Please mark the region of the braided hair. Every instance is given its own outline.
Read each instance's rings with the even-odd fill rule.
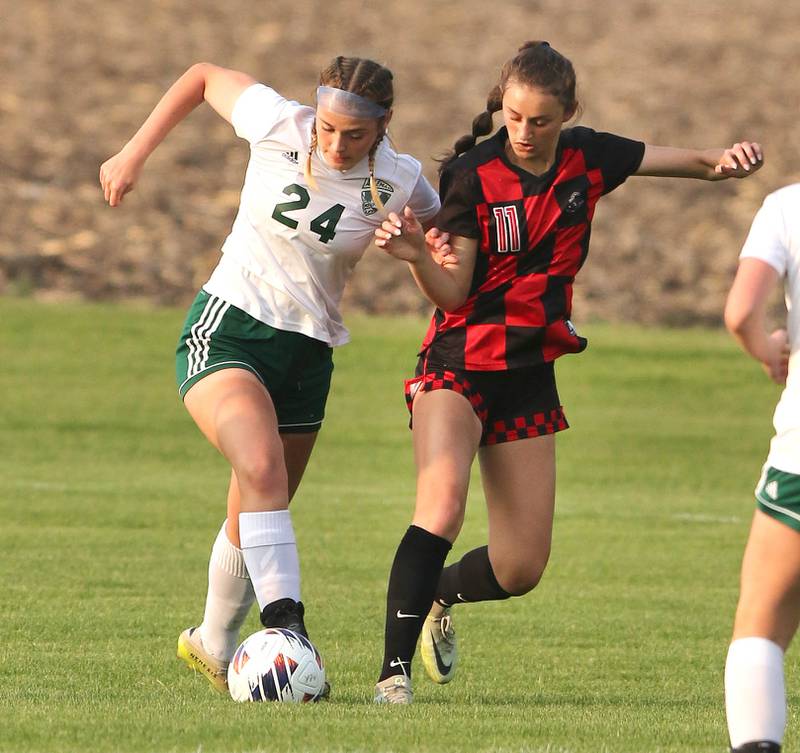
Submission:
[[[501,73],[499,83],[489,91],[485,110],[473,119],[471,133],[460,137],[455,143],[452,150],[445,155],[441,162],[439,169],[440,174],[456,159],[475,145],[480,137],[488,135],[493,131],[493,115],[502,109],[502,99],[510,81],[528,86],[540,88],[556,97],[566,111],[578,107],[575,93],[576,85],[576,76],[571,62],[544,41],[527,41],[520,47],[516,56],[504,64]]]
[[[390,70],[376,62],[365,58],[338,56],[320,74],[319,84],[344,90],[361,96],[374,102],[387,110],[391,109],[394,100],[393,83],[393,76]],[[369,152],[370,191],[373,200],[380,211],[385,208],[380,198],[374,173],[375,156],[377,149],[385,134],[386,124],[382,117],[379,122],[378,135]],[[311,189],[316,189],[317,185],[311,171],[311,157],[317,146],[316,122],[312,126],[310,146],[304,166],[304,176]]]

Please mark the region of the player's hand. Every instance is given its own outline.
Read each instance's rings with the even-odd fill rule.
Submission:
[[[444,268],[458,265],[458,259],[449,243],[450,234],[442,231],[435,227],[431,227],[425,235],[425,240],[429,251],[432,257],[437,264]]]
[[[417,263],[425,252],[425,238],[422,227],[412,210],[406,205],[401,216],[394,212],[390,212],[387,219],[375,231],[375,245],[394,257],[412,263]]]
[[[99,176],[100,183],[104,193],[104,199],[112,207],[119,205],[125,195],[134,189],[144,165],[144,159],[125,148],[101,164]]]
[[[787,332],[785,329],[778,329],[769,335],[767,342],[767,358],[762,365],[770,378],[779,385],[785,385],[788,374],[788,370],[790,351]]]
[[[725,150],[714,169],[715,173],[723,177],[743,178],[752,174],[763,166],[763,153],[760,145],[755,142],[736,142],[731,148]]]

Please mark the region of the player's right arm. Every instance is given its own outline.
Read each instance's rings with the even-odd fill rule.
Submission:
[[[788,372],[789,347],[786,329],[779,329],[769,334],[766,323],[768,303],[771,293],[779,279],[779,271],[763,260],[745,256],[740,261],[735,278],[727,299],[725,310],[725,324],[746,352],[761,363],[772,380],[779,384],[785,384]]]
[[[243,90],[257,82],[246,73],[223,68],[209,63],[199,63],[192,66],[171,86],[133,137],[118,153],[103,163],[100,169],[100,181],[106,200],[112,208],[121,202],[125,194],[133,190],[146,160],[172,129],[200,104],[205,101],[221,116],[230,122],[233,106]]]

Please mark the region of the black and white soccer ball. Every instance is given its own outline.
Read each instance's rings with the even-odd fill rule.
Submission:
[[[229,665],[227,677],[230,694],[235,701],[276,701],[301,703],[318,700],[325,684],[325,672],[323,660],[314,645],[305,637],[285,628],[267,628],[251,635],[241,643]]]

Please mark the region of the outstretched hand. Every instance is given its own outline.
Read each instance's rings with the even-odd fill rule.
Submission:
[[[725,150],[714,169],[715,173],[723,177],[743,178],[754,173],[763,166],[763,153],[761,147],[757,142],[736,142],[731,148]]]
[[[406,205],[401,216],[394,212],[389,213],[388,217],[375,232],[375,245],[393,257],[412,263],[417,263],[425,253],[430,253],[436,262],[443,267],[457,262],[449,243],[449,234],[433,228],[424,233],[422,226],[411,208]]]
[[[133,190],[137,182],[144,164],[142,159],[123,148],[120,152],[105,161],[100,167],[99,180],[104,193],[104,199],[112,207],[119,205],[126,194]]]
[[[375,245],[382,249],[390,255],[396,258],[413,263],[418,261],[424,251],[425,240],[422,226],[409,206],[405,206],[402,217],[395,212],[390,212],[387,219],[383,221],[380,227],[375,230]]]

